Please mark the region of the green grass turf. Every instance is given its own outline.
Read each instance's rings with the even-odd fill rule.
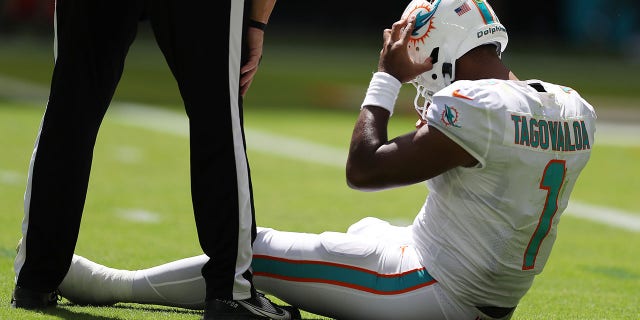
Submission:
[[[99,137],[77,252],[105,264],[120,268],[142,268],[199,253],[188,193],[187,142],[186,137],[160,133],[121,124],[107,116]],[[635,319],[639,311],[640,259],[640,234],[609,227],[566,215],[561,224],[557,243],[547,268],[537,279],[530,293],[523,300],[513,319]],[[371,215],[408,223],[422,203],[426,189],[421,185],[383,192],[365,193],[349,190],[344,183],[343,167],[317,164],[252,150],[249,145],[249,157],[252,167],[259,224],[286,230],[317,232],[325,230],[343,231],[351,223],[364,216]],[[29,157],[42,109],[33,106],[4,104],[0,108],[0,122],[3,150],[0,191],[4,214],[0,216],[0,291],[0,319],[47,319],[45,315],[9,308],[9,296],[13,283],[12,262],[22,214],[22,200]],[[349,132],[354,117],[337,111],[332,119],[326,111],[295,112],[285,111],[257,111],[246,114],[248,128],[300,138],[336,147],[345,146],[345,132],[333,134],[327,128]],[[640,156],[636,148],[595,148],[590,165],[576,188],[573,199],[638,212],[637,192],[615,192],[617,183],[613,177],[602,181],[600,172],[607,171],[609,154],[624,154],[626,162],[618,164],[618,169],[630,176],[638,176]],[[113,308],[91,308],[67,306],[52,311],[51,318],[80,319],[198,319],[198,312],[167,308],[120,304]],[[129,222],[120,218],[121,210],[140,209],[158,213],[162,219],[156,223]],[[411,120],[399,116],[392,129],[399,132],[410,124]],[[303,131],[328,132],[306,137]],[[600,190],[606,194],[594,199],[593,189]],[[316,315],[306,314],[306,318],[317,319]]]
[[[108,116],[100,132],[77,252],[107,265],[119,268],[141,268],[200,253],[189,198],[187,138],[123,125]],[[377,49],[352,47],[326,51],[312,48],[276,46],[267,48],[261,70],[246,100],[246,128],[315,142],[346,151],[356,112],[377,59]],[[42,93],[48,84],[52,59],[50,41],[41,42],[14,40],[0,50],[0,75],[40,86],[40,90],[20,90],[4,85],[0,87],[0,201],[3,205],[0,217],[0,319],[199,319],[199,312],[152,306],[120,304],[113,308],[95,308],[64,306],[46,314],[10,309],[9,302],[13,281],[12,265],[16,240],[20,237],[23,197],[29,160],[44,104]],[[640,311],[640,235],[568,215],[563,217],[556,246],[547,267],[517,309],[514,319],[636,319]],[[343,167],[312,163],[263,152],[253,148],[249,139],[249,152],[259,225],[313,233],[328,230],[341,231],[361,217],[370,215],[401,222],[411,221],[424,199],[427,190],[421,185],[375,193],[362,193],[346,188]],[[597,64],[562,56],[551,58],[530,53],[509,58],[521,75],[564,83],[601,102],[597,107],[605,109],[611,106],[632,108],[640,96],[640,83],[630,78],[639,66],[622,61],[600,60]],[[640,147],[595,146],[591,160],[574,191],[572,200],[639,213]],[[175,86],[155,46],[143,43],[134,45],[116,99],[181,109]],[[410,87],[401,93],[397,115],[391,121],[390,135],[410,130],[415,119],[401,111],[401,105],[410,106],[413,91]],[[138,209],[158,213],[161,220],[155,223],[129,222],[120,218],[123,210]],[[14,98],[33,98],[35,102],[15,103]],[[316,319],[321,317],[305,313],[306,318]]]

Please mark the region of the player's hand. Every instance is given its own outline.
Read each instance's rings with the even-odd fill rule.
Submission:
[[[248,28],[247,33],[247,42],[248,54],[247,59],[240,69],[240,95],[244,96],[248,90],[258,70],[263,51],[264,31],[256,28]]]
[[[400,20],[394,23],[391,29],[384,29],[383,36],[384,43],[380,55],[378,67],[378,71],[389,73],[402,83],[410,81],[419,75],[431,69],[433,66],[431,56],[423,61],[414,62],[410,57],[408,51],[408,45],[410,40],[410,36],[415,26],[415,16],[410,16],[409,18]]]

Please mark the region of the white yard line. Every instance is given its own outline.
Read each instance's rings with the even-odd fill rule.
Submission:
[[[598,122],[596,129],[596,136],[595,140],[597,145],[620,146],[640,146],[640,125],[626,124],[607,122]]]
[[[346,162],[346,150],[335,148],[300,139],[292,138],[249,128],[245,128],[247,143],[249,149],[265,153],[274,154],[304,161],[342,167]],[[114,103],[110,110],[110,117],[120,123],[178,135],[188,137],[188,126],[186,114],[138,104],[130,104]]]
[[[254,129],[246,128],[245,132],[249,149],[310,162],[339,167],[343,167],[346,161],[347,150],[327,146],[308,141],[288,137]],[[125,104],[119,103],[112,106],[110,117],[119,123],[187,137],[188,129],[186,115],[182,113],[136,104]],[[577,201],[571,201],[567,209],[566,214],[631,231],[640,232],[640,214],[628,212],[607,207],[593,205]],[[597,144],[616,145],[640,145],[640,126],[625,126],[604,124],[599,126]]]
[[[636,232],[640,232],[640,215],[607,207],[592,205],[577,201],[570,201],[569,205],[564,213],[571,215],[590,220],[595,222],[599,222],[607,225]]]

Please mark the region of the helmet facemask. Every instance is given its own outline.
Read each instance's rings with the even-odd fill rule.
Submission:
[[[433,68],[430,70],[419,75],[409,82],[416,88],[416,95],[414,99],[414,106],[421,119],[426,121],[426,113],[431,102],[433,96],[436,92],[452,83],[454,78],[455,62],[448,62],[444,59],[441,58],[439,47],[436,47],[432,49],[430,56],[432,59]]]

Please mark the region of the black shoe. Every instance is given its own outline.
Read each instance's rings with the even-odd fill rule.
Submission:
[[[256,295],[249,299],[243,300],[231,300],[215,299],[206,301],[206,305],[203,320],[234,319],[263,319],[284,320],[301,319],[300,313],[297,308],[290,306],[279,306],[274,304],[260,292]]]
[[[14,290],[12,294],[11,303],[12,308],[33,309],[42,309],[50,307],[55,307],[59,299],[57,291],[52,292],[48,293],[43,293],[30,290],[16,285]]]

